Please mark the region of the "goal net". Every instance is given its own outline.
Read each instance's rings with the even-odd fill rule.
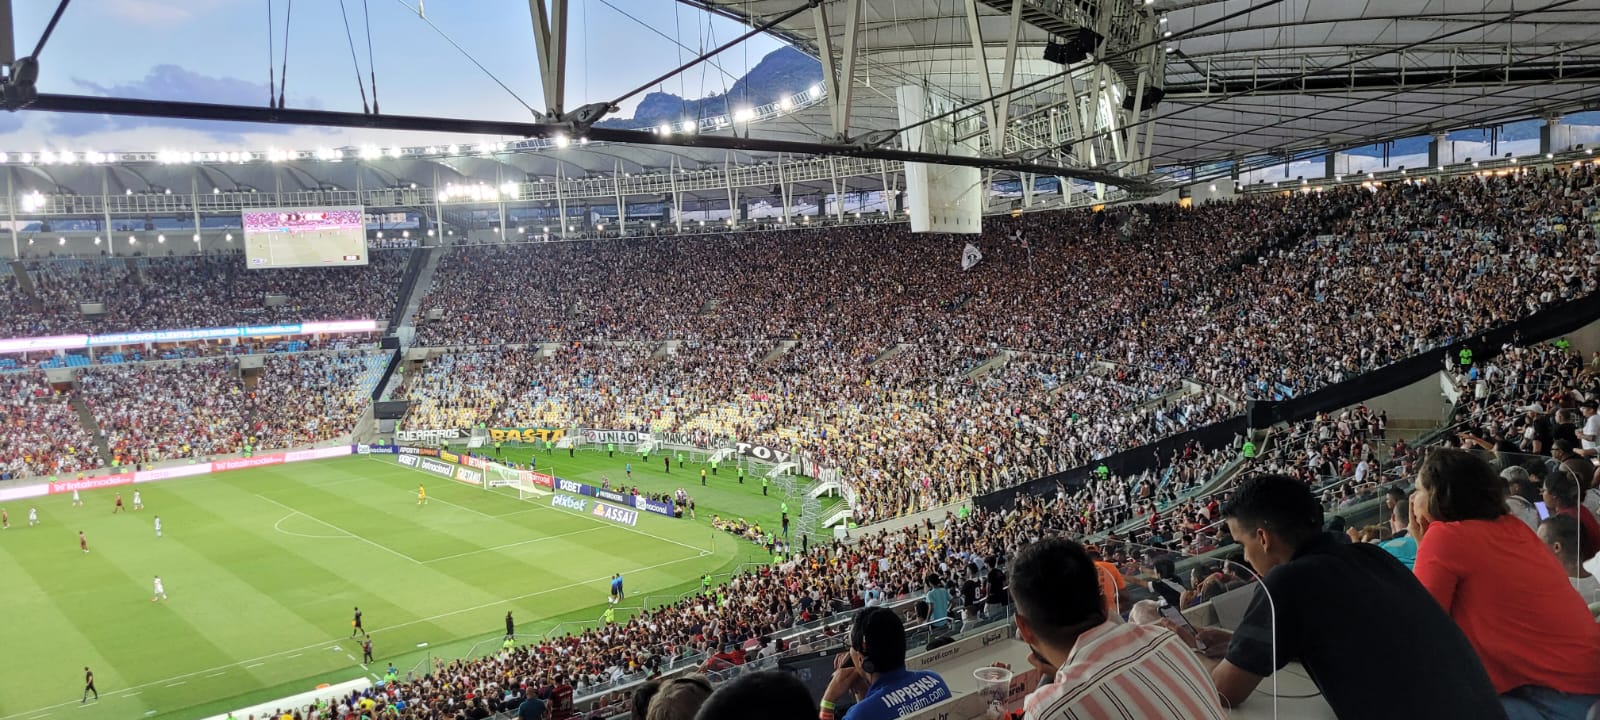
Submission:
[[[515,490],[519,499],[524,500],[543,498],[551,495],[550,491],[524,479],[522,472],[502,465],[490,463],[487,476],[488,487],[492,489],[503,487]]]

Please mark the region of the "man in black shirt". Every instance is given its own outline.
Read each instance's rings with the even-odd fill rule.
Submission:
[[[1427,717],[1500,720],[1507,716],[1481,663],[1457,625],[1401,563],[1376,545],[1340,543],[1322,531],[1323,508],[1304,483],[1283,475],[1261,475],[1245,479],[1223,513],[1233,538],[1243,546],[1245,559],[1262,575],[1266,593],[1257,591],[1236,633],[1203,628],[1198,638],[1211,646],[1226,646],[1225,659],[1213,669],[1213,677],[1225,703],[1237,708],[1265,677],[1298,659],[1338,717],[1372,720]]]

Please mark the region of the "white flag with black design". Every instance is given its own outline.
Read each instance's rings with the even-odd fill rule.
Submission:
[[[961,260],[961,266],[963,271],[969,270],[980,262],[984,258],[978,247],[970,243],[965,245]]]

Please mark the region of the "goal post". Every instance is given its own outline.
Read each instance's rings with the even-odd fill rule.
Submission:
[[[492,489],[504,487],[514,489],[517,493],[519,500],[528,500],[548,497],[551,492],[523,479],[522,472],[496,463],[489,463],[487,472],[485,489]]]

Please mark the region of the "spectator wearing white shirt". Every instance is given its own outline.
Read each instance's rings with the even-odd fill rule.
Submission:
[[[1580,406],[1584,421],[1578,433],[1581,444],[1581,448],[1578,454],[1588,457],[1600,456],[1600,412],[1596,412],[1600,405],[1597,401],[1591,399],[1583,402]]]

